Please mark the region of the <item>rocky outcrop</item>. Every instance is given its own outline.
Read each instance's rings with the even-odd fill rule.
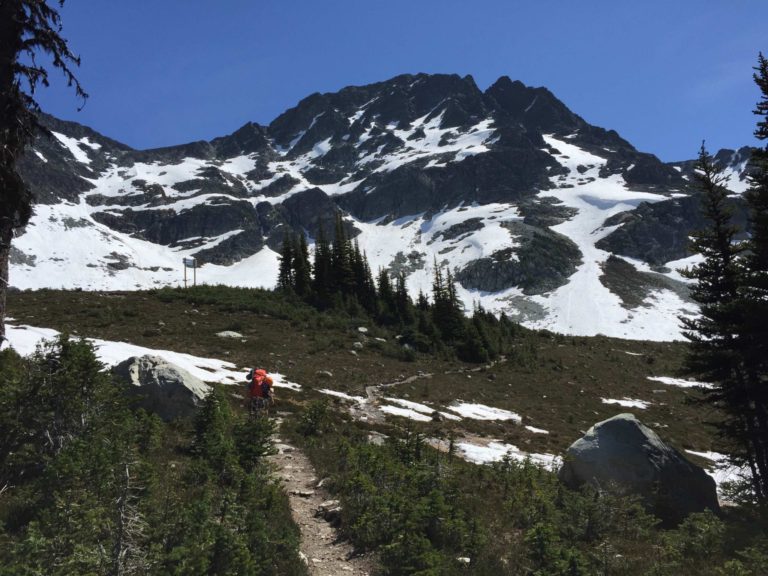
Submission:
[[[606,220],[604,226],[622,225],[619,228],[596,243],[598,248],[632,258],[638,259],[653,265],[661,265],[667,262],[684,258],[691,255],[690,248],[690,236],[693,232],[704,229],[709,225],[702,214],[700,193],[650,204],[642,203],[633,211],[620,213]],[[730,198],[729,204],[734,213],[734,222],[743,230],[747,224],[747,211],[744,201],[740,198]]]
[[[715,482],[703,469],[690,462],[678,451],[664,443],[655,432],[643,425],[631,414],[621,414],[596,424],[583,436],[569,447],[558,477],[567,485],[573,488],[588,484],[599,490],[639,496],[646,507],[668,525],[677,524],[689,514],[706,510],[719,511]]]
[[[525,294],[538,294],[553,290],[566,283],[568,277],[576,271],[576,267],[581,263],[581,253],[576,245],[566,237],[547,229],[538,229],[519,222],[510,222],[506,224],[518,245],[516,249],[510,248],[495,252],[491,257],[475,260],[456,273],[456,279],[464,288],[493,292],[519,286]]]
[[[630,309],[636,308],[643,305],[649,305],[647,298],[655,292],[666,290],[673,291],[684,300],[691,301],[690,289],[685,283],[677,281],[659,273],[639,271],[635,266],[621,258],[611,255],[601,266],[603,272],[599,279],[601,283],[620,298],[624,307]]]
[[[167,421],[192,415],[210,390],[209,386],[185,370],[156,356],[145,355],[141,357],[132,357],[122,362],[113,368],[113,372],[118,379],[125,383],[129,394],[137,398],[137,405]]]
[[[131,234],[158,244],[167,245],[192,237],[215,237],[233,230],[253,228],[257,223],[257,213],[249,202],[232,200],[224,197],[210,199],[208,203],[196,205],[180,212],[170,208],[159,208],[155,210],[134,210],[130,208],[118,211],[114,210],[94,213],[92,217],[98,222],[106,225],[115,230]]]

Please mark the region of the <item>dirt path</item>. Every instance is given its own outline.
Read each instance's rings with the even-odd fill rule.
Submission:
[[[275,468],[277,477],[283,481],[285,490],[288,495],[293,519],[301,531],[301,552],[312,576],[366,576],[373,573],[374,563],[371,557],[352,556],[353,548],[348,542],[339,540],[338,531],[324,518],[315,516],[317,512],[330,497],[319,485],[320,481],[312,464],[302,451],[275,436],[275,443],[278,453],[269,458]],[[398,381],[365,387],[366,401],[349,409],[372,421],[383,420],[383,413],[376,408],[386,389],[421,379],[430,379],[434,375],[430,373],[420,373]],[[442,450],[448,449],[440,443],[436,447]],[[466,371],[477,371],[482,368],[477,368]]]
[[[373,567],[372,561],[369,557],[351,556],[354,548],[347,542],[339,540],[337,530],[323,518],[315,517],[315,513],[328,498],[327,492],[317,487],[319,480],[311,463],[303,452],[275,437],[278,453],[269,459],[276,468],[277,476],[284,482],[285,490],[288,495],[293,519],[301,531],[301,552],[312,576],[337,576],[341,575],[364,576],[371,574]]]

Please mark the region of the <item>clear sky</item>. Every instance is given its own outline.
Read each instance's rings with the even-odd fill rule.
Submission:
[[[250,120],[265,124],[309,94],[384,80],[402,73],[471,73],[482,90],[503,74],[532,86],[546,86],[569,107],[592,124],[616,130],[638,148],[670,161],[694,157],[703,138],[711,151],[754,143],[755,116],[751,113],[759,95],[751,75],[759,51],[768,52],[768,2],[760,0],[385,0],[67,0],[62,12],[63,34],[82,62],[78,75],[90,97],[84,109],[62,80],[37,94],[44,110],[62,118],[78,121],[135,148],[155,147],[226,135]]]

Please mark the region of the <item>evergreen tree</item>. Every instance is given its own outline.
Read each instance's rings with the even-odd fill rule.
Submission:
[[[435,263],[435,275],[433,283],[433,320],[439,331],[443,340],[448,343],[461,341],[465,336],[465,320],[462,309],[457,297],[454,281],[451,272],[447,271],[444,278],[442,271]]]
[[[743,279],[739,261],[743,248],[734,241],[738,229],[731,223],[731,212],[727,204],[726,178],[702,145],[696,166],[696,177],[702,192],[702,209],[710,227],[693,235],[692,249],[703,256],[703,262],[684,272],[685,277],[695,280],[691,294],[700,307],[700,315],[696,317],[681,317],[685,335],[691,342],[687,359],[687,370],[698,377],[715,385],[707,393],[708,399],[722,406],[725,414],[722,430],[723,434],[735,442],[735,456],[749,464],[752,471],[756,493],[761,496],[760,482],[762,465],[758,460],[755,426],[756,422],[753,401],[750,397],[750,387],[741,350],[742,341],[740,337],[744,322],[743,307],[739,299],[741,283]]]
[[[330,247],[325,235],[324,230],[321,225],[315,245],[314,262],[314,278],[312,284],[313,297],[317,305],[321,307],[327,307],[330,303],[330,297],[332,289],[332,277],[331,254]]]
[[[79,60],[70,50],[65,39],[61,35],[60,14],[44,0],[3,0],[0,4],[0,343],[5,337],[4,320],[5,316],[9,258],[14,229],[26,225],[31,215],[31,193],[16,170],[16,164],[39,126],[36,115],[39,110],[34,94],[37,86],[49,86],[48,70],[37,62],[36,56],[43,55],[50,58],[51,65],[63,73],[70,86],[74,86],[77,97],[88,98],[70,68],[79,64]],[[63,6],[63,0],[57,3]]]
[[[309,253],[305,235],[303,233],[298,235],[294,242],[295,250],[293,261],[293,282],[294,290],[301,298],[306,298],[310,295],[312,282],[311,271],[311,266],[309,260]]]
[[[768,501],[768,62],[761,52],[753,77],[761,95],[754,112],[759,117],[754,135],[761,141],[766,142],[762,148],[753,148],[750,163],[750,187],[745,196],[749,210],[750,237],[746,244],[743,284],[740,294],[743,320],[740,345],[748,391],[748,402],[755,421],[749,431],[757,475],[755,479],[756,492]]]
[[[376,290],[366,255],[362,253],[356,240],[353,244],[351,260],[355,291],[355,295],[358,301],[369,314],[373,314],[377,311]]]
[[[294,267],[295,261],[294,246],[292,238],[288,233],[284,237],[280,254],[279,259],[280,260],[278,278],[278,289],[286,293],[291,293],[294,289]]]
[[[350,295],[355,293],[355,281],[352,263],[352,245],[346,233],[342,216],[340,212],[336,212],[334,239],[332,245],[331,253],[332,281],[333,291],[345,295]]]
[[[427,297],[420,288],[416,303],[416,307],[420,310],[425,311],[429,309],[429,301]]]
[[[395,290],[395,300],[398,316],[402,324],[409,325],[414,322],[414,315],[413,304],[408,294],[406,279],[405,273],[401,271],[397,276]]]
[[[388,271],[382,268],[379,271],[377,279],[379,306],[379,322],[391,325],[398,323],[397,306],[394,291],[392,287]]]

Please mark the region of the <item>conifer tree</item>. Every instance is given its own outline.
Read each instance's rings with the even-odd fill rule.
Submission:
[[[0,343],[5,337],[4,323],[8,282],[8,264],[14,230],[26,224],[31,216],[32,195],[16,170],[16,164],[39,126],[37,119],[39,107],[34,97],[37,86],[49,86],[48,70],[35,59],[40,55],[50,57],[51,66],[64,74],[69,86],[73,86],[77,96],[85,100],[87,96],[72,71],[72,67],[79,65],[80,61],[70,50],[65,39],[60,35],[62,30],[59,13],[44,0],[3,0],[0,4]],[[61,7],[65,1],[59,0]]]
[[[759,364],[755,371],[762,374],[761,388],[768,392],[768,321],[768,62],[761,52],[754,79],[761,92],[761,98],[753,112],[760,117],[754,135],[766,144],[762,147],[752,149],[750,163],[750,189],[744,194],[749,208],[750,234],[745,255],[744,297],[746,306],[745,317],[748,321],[746,333],[751,356],[750,362]]]
[[[346,233],[342,216],[340,212],[336,212],[334,240],[332,244],[331,253],[332,279],[333,291],[346,296],[353,294],[355,290],[354,279],[354,273],[352,267],[352,245]]]
[[[416,303],[416,307],[421,311],[425,311],[429,309],[429,302],[427,297],[420,288]]]
[[[378,291],[378,297],[380,309],[379,314],[379,321],[385,324],[393,324],[397,323],[397,309],[394,291],[392,287],[388,271],[383,268],[379,270],[377,279]]]
[[[398,314],[401,323],[408,325],[412,324],[414,320],[413,304],[408,294],[406,279],[405,273],[401,271],[397,276],[395,290],[395,301]]]
[[[754,416],[753,429],[749,431],[757,472],[755,491],[768,501],[768,61],[760,52],[753,77],[760,91],[760,98],[753,113],[759,117],[754,135],[765,145],[758,148],[753,148],[750,161],[750,187],[745,196],[749,210],[750,236],[745,245],[743,285],[740,294],[743,321],[740,345],[747,383],[749,404]]]
[[[293,282],[294,290],[300,297],[304,298],[308,297],[311,291],[311,285],[312,281],[308,247],[305,236],[303,233],[298,235],[294,242],[295,251],[293,261]]]
[[[354,241],[352,250],[351,265],[354,279],[353,283],[355,291],[355,295],[358,301],[368,313],[375,313],[377,308],[375,287],[368,262],[366,256],[360,250],[358,242]]]
[[[312,285],[313,296],[317,305],[323,307],[328,306],[330,302],[330,296],[332,288],[332,277],[331,254],[330,248],[324,230],[321,225],[315,245],[314,262],[313,266],[314,274]]]
[[[739,300],[743,276],[738,260],[744,248],[735,242],[737,229],[731,222],[731,212],[727,204],[726,179],[702,144],[696,166],[696,177],[702,192],[702,209],[710,227],[693,235],[692,249],[703,256],[704,261],[683,273],[686,277],[695,280],[691,295],[700,307],[700,315],[696,317],[681,317],[685,335],[691,342],[686,364],[690,373],[714,385],[707,393],[708,400],[722,406],[725,413],[722,429],[723,435],[735,442],[734,455],[751,467],[755,492],[762,498],[761,478],[763,465],[759,461],[756,440],[756,418],[741,347],[742,343],[740,337],[744,324],[743,305]]]
[[[294,277],[293,273],[295,260],[293,241],[290,234],[286,234],[283,240],[281,251],[279,258],[278,289],[287,293],[293,292],[294,286]]]
[[[449,269],[444,277],[441,269],[435,263],[435,275],[433,283],[433,320],[445,342],[459,342],[464,336],[464,327],[465,319],[456,292],[453,276]]]

